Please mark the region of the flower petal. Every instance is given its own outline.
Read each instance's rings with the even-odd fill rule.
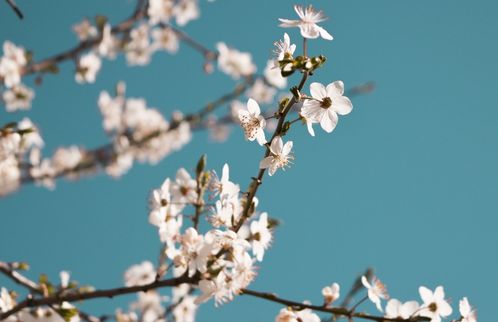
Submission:
[[[315,98],[321,100],[326,97],[328,96],[327,93],[327,91],[324,85],[320,83],[316,82],[314,82],[310,84],[310,92],[313,98]],[[308,100],[305,103],[310,101]]]
[[[353,107],[351,102],[350,99],[344,96],[340,96],[333,99],[332,104],[332,109],[340,115],[345,115],[349,114],[352,110]]]
[[[283,147],[282,151],[282,155],[286,156],[287,155],[289,154],[293,146],[293,141],[288,141],[288,143],[287,141]]]
[[[333,40],[333,36],[327,32],[324,28],[317,26],[317,28],[321,37],[324,39],[329,40]]]
[[[320,124],[323,130],[324,130],[328,133],[332,132],[335,128],[337,124],[338,119],[337,114],[333,111],[329,109],[322,117],[321,121],[320,119]]]
[[[258,104],[254,99],[250,98],[249,99],[247,103],[247,106],[249,113],[253,114],[254,116],[258,116],[260,113],[260,108]]]
[[[326,89],[327,93],[327,97],[328,96],[332,98],[339,96],[342,96],[344,93],[344,84],[343,82],[339,80],[340,81],[335,81],[327,85]]]

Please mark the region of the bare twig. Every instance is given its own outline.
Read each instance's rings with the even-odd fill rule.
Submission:
[[[19,19],[23,19],[24,17],[23,13],[21,11],[15,2],[15,0],[6,0],[7,3],[14,12],[15,12]]]

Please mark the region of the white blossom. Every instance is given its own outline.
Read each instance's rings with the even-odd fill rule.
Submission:
[[[276,67],[278,67],[278,62],[292,57],[295,51],[296,47],[296,45],[291,43],[289,35],[286,33],[284,33],[284,41],[280,40],[274,43],[275,47],[274,52],[277,62]]]
[[[173,14],[174,2],[173,0],[149,0],[148,9],[148,15],[150,18],[150,23],[155,24],[160,23],[158,22],[168,23]]]
[[[224,42],[220,42],[216,45],[218,52],[218,65],[221,71],[229,75],[234,79],[238,79],[243,76],[248,76],[256,72],[256,67],[252,61],[251,54],[239,51],[235,49],[229,48]]]
[[[119,46],[119,40],[115,38],[112,32],[112,28],[110,24],[106,23],[102,31],[102,39],[97,48],[98,54],[109,59],[113,59],[116,57]]]
[[[421,307],[419,315],[431,318],[431,322],[440,322],[442,317],[448,317],[452,312],[452,308],[445,299],[444,287],[440,286],[436,287],[434,292],[423,286],[419,288],[420,295],[424,303]]]
[[[253,99],[249,99],[247,103],[247,110],[239,110],[238,114],[241,125],[243,127],[246,139],[252,141],[256,140],[261,146],[267,142],[265,136],[264,130],[266,123],[265,119],[261,114],[260,108],[257,102]]]
[[[285,88],[287,85],[287,78],[286,78],[281,75],[281,71],[280,68],[274,66],[273,61],[269,60],[265,68],[264,73],[265,78],[267,82],[273,86],[278,88],[281,89]]]
[[[173,9],[173,15],[175,16],[176,22],[179,26],[185,26],[189,21],[197,19],[200,16],[197,0],[179,0]]]
[[[368,292],[368,297],[376,306],[378,310],[382,312],[383,311],[381,305],[381,299],[388,299],[389,297],[387,290],[385,286],[378,278],[374,276],[372,279],[371,283],[369,283],[366,277],[362,275],[361,281],[364,287],[367,288]]]
[[[7,112],[13,112],[19,110],[27,110],[31,107],[31,103],[35,95],[33,90],[29,88],[22,84],[18,84],[13,86],[9,89],[3,92],[2,98],[5,103]]]
[[[475,310],[471,307],[467,298],[468,297],[464,297],[463,299],[459,301],[459,311],[461,315],[462,319],[461,322],[477,322],[477,314]]]
[[[260,168],[264,169],[269,168],[269,175],[271,176],[275,173],[277,169],[281,168],[283,169],[289,165],[293,157],[290,153],[293,145],[293,141],[289,141],[284,145],[281,136],[276,136],[272,141],[270,147],[270,155],[264,158],[260,163]]]
[[[301,20],[278,19],[282,22],[279,27],[299,27],[302,36],[306,38],[314,39],[320,36],[324,39],[328,40],[332,40],[333,38],[326,30],[316,24],[327,19],[322,11],[316,11],[311,5],[305,8],[295,4],[294,9]]]
[[[247,94],[247,95],[258,102],[263,103],[271,103],[273,100],[276,93],[276,89],[272,87],[267,85],[264,80],[259,78],[260,79],[257,79],[249,90]]]
[[[154,40],[152,46],[155,50],[162,49],[166,50],[170,53],[176,53],[179,48],[179,40],[178,35],[170,28],[166,27],[164,28],[157,28],[152,31],[152,36]]]
[[[81,57],[78,62],[77,70],[75,76],[76,81],[81,84],[84,83],[94,83],[96,79],[96,76],[99,71],[101,67],[101,60],[94,52],[89,52]]]
[[[72,29],[76,34],[78,38],[80,41],[84,41],[97,36],[98,32],[97,28],[91,24],[89,20],[85,17],[80,23],[73,25]]]
[[[322,294],[324,298],[324,302],[326,306],[331,304],[340,297],[340,286],[338,283],[334,283],[330,286],[327,286],[322,289]]]
[[[414,315],[415,315],[419,308],[419,303],[415,301],[410,301],[403,303],[396,299],[390,299],[387,303],[385,309],[385,317],[390,318],[395,318],[408,319]]]
[[[269,228],[268,218],[268,214],[265,212],[260,215],[259,220],[251,222],[250,226],[251,240],[252,250],[258,261],[262,262],[264,255],[265,251],[269,246],[273,237]]]
[[[124,274],[125,286],[129,287],[131,286],[146,285],[152,283],[155,279],[156,275],[156,271],[153,264],[149,261],[144,261],[140,264],[137,264],[130,267]]]
[[[338,120],[338,115],[348,115],[352,110],[352,104],[348,97],[343,96],[344,90],[344,85],[342,81],[335,81],[325,87],[323,84],[315,82],[310,85],[310,91],[313,99],[306,99],[301,109],[301,114],[308,122],[315,123],[319,123],[324,130],[329,133],[333,131],[337,124]]]

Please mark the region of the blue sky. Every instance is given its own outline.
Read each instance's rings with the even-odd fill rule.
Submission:
[[[350,1],[317,1],[313,4],[326,12],[330,19],[322,25],[336,38],[331,43],[320,39],[309,43],[310,54],[324,54],[329,59],[313,80],[325,83],[340,79],[349,87],[369,81],[377,82],[375,93],[353,98],[354,112],[340,119],[337,129],[330,135],[316,128],[317,137],[311,138],[304,128],[298,128],[288,136],[294,141],[296,160],[291,168],[266,180],[259,193],[260,208],[283,222],[251,288],[299,300],[321,301],[320,289],[336,280],[346,290],[359,272],[372,265],[393,296],[402,300],[419,299],[417,287],[444,285],[455,310],[459,299],[466,295],[478,309],[481,322],[493,320],[498,281],[497,228],[498,192],[498,101],[496,76],[498,72],[498,3],[494,1]],[[160,246],[154,228],[147,223],[147,195],[182,166],[193,169],[199,156],[207,152],[210,166],[220,171],[223,163],[229,162],[233,179],[245,187],[256,173],[263,152],[256,144],[244,141],[241,131],[236,128],[226,145],[211,143],[203,132],[195,135],[190,145],[154,166],[138,165],[118,181],[101,175],[74,182],[59,181],[55,192],[31,186],[0,201],[0,260],[26,260],[32,265],[31,277],[43,272],[55,277],[62,268],[70,271],[79,282],[107,288],[122,284],[122,272],[131,264],[155,258]],[[100,90],[111,90],[118,80],[126,80],[129,96],[143,97],[167,116],[176,108],[192,111],[233,88],[234,82],[222,73],[203,74],[201,56],[184,45],[177,55],[157,54],[146,68],[127,68],[123,57],[104,64],[96,84],[82,86],[74,83],[72,63],[63,64],[59,76],[46,76],[37,91],[32,110],[12,115],[0,110],[0,124],[27,116],[40,126],[49,155],[57,146],[74,144],[95,147],[106,141],[96,101]],[[201,19],[188,25],[184,30],[212,49],[219,40],[252,54],[260,72],[271,54],[272,43],[284,35],[276,18],[293,18],[292,1],[236,1],[218,0],[212,3],[201,1]],[[34,51],[36,59],[42,58],[74,45],[77,40],[69,28],[84,17],[105,13],[114,24],[133,11],[134,1],[52,1],[19,2],[27,18],[20,23],[5,5],[0,6],[0,42],[7,39]],[[234,302],[215,309],[212,301],[202,306],[198,321],[272,321],[280,306],[240,296]],[[130,298],[89,302],[86,306],[107,314]],[[297,40],[298,29],[287,31]]]

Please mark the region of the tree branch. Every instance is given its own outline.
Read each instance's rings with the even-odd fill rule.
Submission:
[[[29,298],[19,303],[12,309],[1,314],[0,315],[0,321],[26,308],[37,307],[47,305],[59,304],[63,302],[73,302],[98,298],[111,298],[127,294],[142,292],[146,292],[150,290],[167,287],[173,287],[185,283],[194,284],[198,281],[195,276],[190,278],[186,276],[182,276],[180,277],[157,281],[144,285],[98,290],[82,293],[72,293],[61,295],[58,294],[54,296],[38,298]]]
[[[15,12],[19,19],[23,19],[24,17],[23,13],[21,11],[17,5],[14,0],[5,0],[12,10]]]
[[[381,316],[375,316],[360,312],[352,312],[346,308],[342,307],[334,307],[320,306],[302,303],[290,300],[279,298],[276,294],[256,291],[248,289],[243,289],[241,295],[249,295],[255,297],[264,299],[273,302],[279,303],[298,310],[309,309],[326,313],[331,313],[335,315],[350,318],[358,318],[381,322],[405,322],[428,321],[430,320],[430,318],[418,316],[413,317],[409,319],[395,318],[388,318]]]

